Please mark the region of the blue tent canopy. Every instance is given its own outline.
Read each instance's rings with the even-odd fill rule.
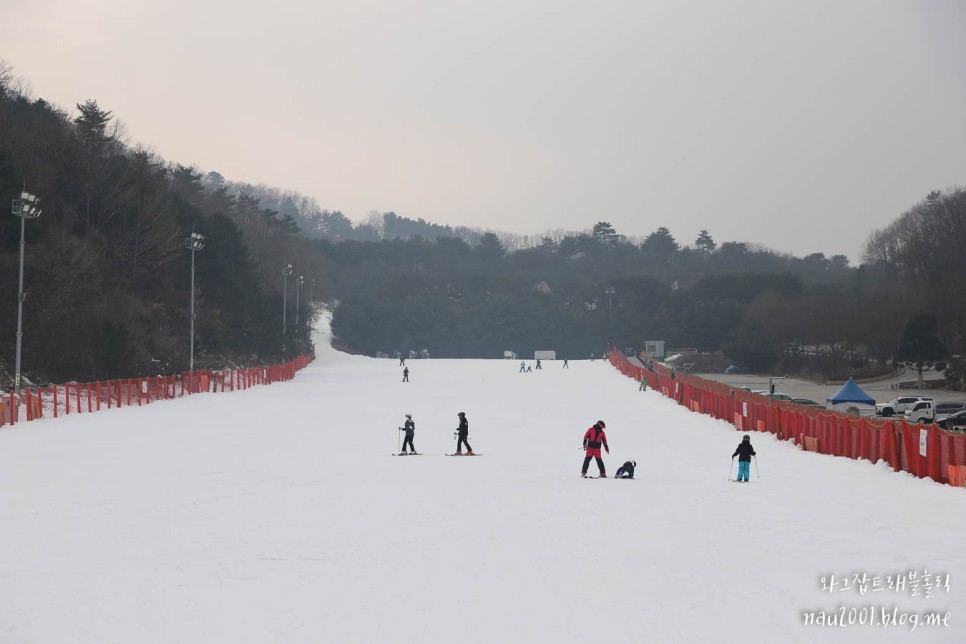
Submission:
[[[869,404],[874,405],[876,400],[870,396],[859,387],[851,377],[833,396],[827,398],[827,402],[834,404],[852,402]]]

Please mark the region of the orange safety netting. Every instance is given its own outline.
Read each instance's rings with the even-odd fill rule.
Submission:
[[[656,390],[690,410],[727,421],[741,431],[755,431],[772,433],[782,440],[791,440],[805,450],[873,462],[884,461],[897,471],[907,471],[921,478],[929,477],[936,481],[960,486],[966,469],[966,434],[945,431],[934,425],[910,425],[903,420],[891,421],[851,416],[836,412],[777,401],[696,376],[679,374],[661,365],[652,363],[652,369],[647,369],[631,364],[621,352],[615,349],[609,355],[611,363],[625,375],[638,381],[647,380],[648,388]]]

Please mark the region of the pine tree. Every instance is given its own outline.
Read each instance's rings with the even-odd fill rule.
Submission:
[[[715,249],[717,245],[707,230],[702,229],[699,234],[695,242],[695,247],[702,252],[706,254],[711,254]]]
[[[620,238],[613,226],[609,222],[601,221],[594,225],[592,232],[592,237],[597,241],[604,245],[610,246],[614,246]]]

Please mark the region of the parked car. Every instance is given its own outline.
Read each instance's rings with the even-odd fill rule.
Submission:
[[[966,409],[964,409],[951,415],[937,418],[935,424],[942,428],[948,430],[966,430]]]
[[[902,414],[918,402],[925,400],[932,400],[931,398],[918,396],[902,396],[885,403],[880,403],[875,405],[876,413],[878,415],[889,417],[898,414]]]
[[[799,398],[793,398],[790,402],[800,405],[821,408],[824,406],[819,403],[811,399]]]
[[[753,393],[767,397],[774,400],[789,402],[793,400],[792,396],[786,393],[780,392],[775,392],[774,394],[770,394],[768,390],[756,390],[751,392]]]
[[[940,402],[935,405],[937,417],[952,415],[959,411],[966,410],[966,402]]]

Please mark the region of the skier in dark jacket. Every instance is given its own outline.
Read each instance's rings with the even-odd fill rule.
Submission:
[[[586,431],[583,441],[583,446],[586,450],[586,454],[582,467],[581,476],[586,477],[591,458],[595,458],[599,471],[600,478],[606,477],[605,468],[601,455],[601,445],[609,455],[609,448],[604,431],[605,425],[604,421],[599,420],[593,426]]]
[[[458,412],[459,421],[459,425],[456,431],[458,438],[456,454],[458,455],[462,455],[462,445],[465,445],[467,450],[466,455],[474,455],[472,449],[467,440],[468,436],[468,422],[464,412]]]
[[[402,447],[402,454],[407,454],[407,444],[414,455],[416,452],[413,442],[415,427],[411,414],[406,414],[406,420],[403,427],[399,429],[405,432],[405,438]]]
[[[744,434],[741,444],[739,444],[732,457],[733,461],[736,456],[739,458],[738,476],[736,480],[739,482],[748,482],[749,480],[751,457],[757,455],[750,441],[750,435]]]
[[[408,367],[405,367],[403,371],[403,378],[402,382],[409,382],[409,372]]]

